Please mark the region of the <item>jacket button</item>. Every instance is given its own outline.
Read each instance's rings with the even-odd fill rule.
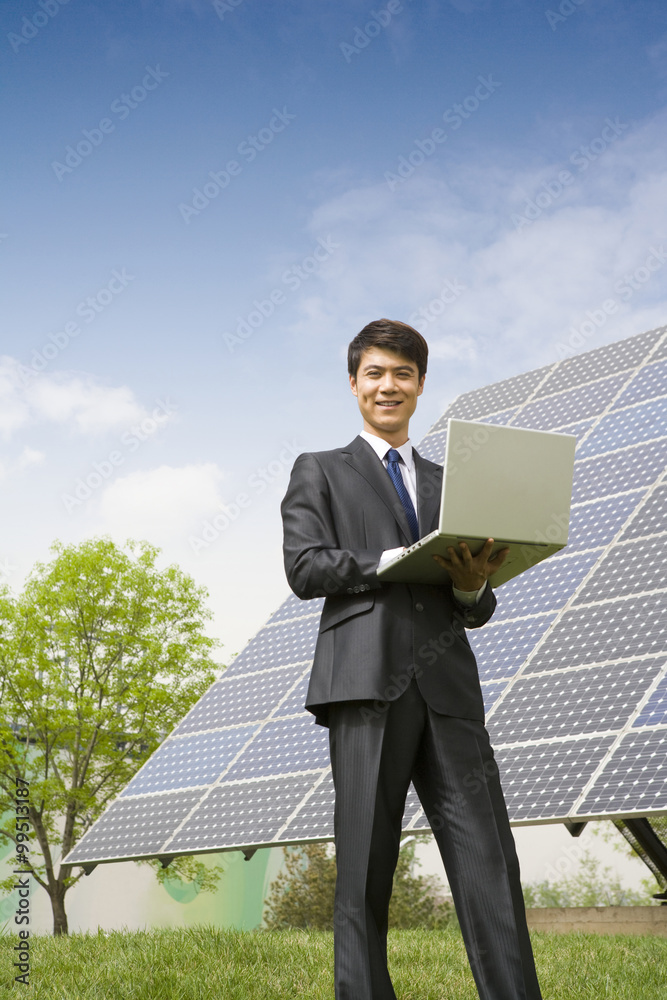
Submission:
[[[417,602],[415,605],[415,610],[419,612],[423,611],[424,610],[424,606],[421,602]]]

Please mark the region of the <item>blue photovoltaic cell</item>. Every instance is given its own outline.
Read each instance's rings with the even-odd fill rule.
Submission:
[[[576,589],[599,556],[597,552],[588,552],[548,559],[503,585],[499,595],[498,606],[494,615],[494,621],[524,615],[533,614],[559,608]]]
[[[605,410],[611,400],[627,379],[627,374],[616,374],[601,381],[571,389],[552,396],[542,396],[537,400],[526,405],[512,423],[517,426],[546,430],[583,420],[601,413]]]
[[[502,681],[504,682],[484,683],[481,686],[484,704],[484,708],[485,714],[489,712],[507,685],[507,681]]]
[[[292,593],[270,617],[267,623],[272,625],[293,618],[316,614],[318,615],[318,621],[324,602],[324,598],[318,598],[307,600],[302,600]]]
[[[299,810],[298,814],[294,817],[281,836],[279,840],[288,843],[292,840],[326,838],[333,838],[334,799],[335,795],[333,783],[330,770],[328,770],[322,781]]]
[[[243,754],[242,758],[233,766],[225,777],[225,781],[234,781],[246,778],[321,769],[329,764],[328,730],[315,724],[313,716],[309,713],[301,718],[268,722]]]
[[[101,817],[75,846],[68,856],[69,861],[74,862],[123,859],[144,856],[154,856],[159,854],[164,843],[203,795],[203,789],[133,798],[120,798],[114,801]]]
[[[279,664],[288,664],[310,660],[313,656],[319,628],[319,617],[313,617],[290,620],[274,626],[268,626],[258,633],[226,670],[225,676],[234,676],[240,672],[255,671]]]
[[[549,395],[557,391],[605,377],[610,374],[637,367],[662,334],[660,330],[655,330],[592,350],[565,360],[557,366],[547,381],[538,392],[537,396]]]
[[[483,419],[486,414],[493,414],[510,408],[526,400],[549,371],[549,366],[539,369],[533,370],[461,395],[452,404],[446,412],[445,416],[460,419]]]
[[[499,426],[505,426],[509,424],[512,419],[513,415],[517,412],[516,407],[512,409],[503,411],[499,413],[485,416],[482,418],[482,422],[488,424]]]
[[[667,560],[665,556],[665,538],[661,536],[620,543],[610,549],[575,599],[575,605],[613,597],[620,597],[660,589],[667,587]]]
[[[122,795],[140,795],[147,792],[163,791],[213,783],[217,779],[256,730],[256,725],[241,728],[170,739],[162,744],[124,790]]]
[[[412,783],[411,783],[408,790],[404,812],[403,825],[416,829],[428,827],[428,823],[423,815],[421,803],[419,799]],[[421,814],[424,826],[421,820],[413,821]]]
[[[239,674],[228,677],[223,674],[223,678],[211,687],[174,731],[175,735],[208,730],[265,719],[303,672],[303,665],[274,670],[267,670],[260,673]]]
[[[618,599],[597,605],[579,606],[566,611],[554,626],[546,642],[541,646],[525,669],[526,673],[624,659],[667,651],[667,594],[659,593],[640,597]]]
[[[653,726],[667,725],[667,676],[662,679],[633,724],[633,728]],[[662,659],[660,661],[660,668],[664,670],[664,663]],[[665,737],[667,740],[667,733]]]
[[[418,815],[417,818],[410,822],[409,828],[407,825],[407,821],[404,815],[403,828],[412,831],[422,830],[427,832],[431,829],[426,816],[424,814],[422,810]]]
[[[305,703],[309,680],[310,669],[308,668],[300,682],[285,701],[275,713],[275,717],[281,717],[299,714],[306,713]],[[312,714],[308,712],[306,717],[313,719]]]
[[[626,721],[633,708],[648,688],[661,668],[660,662],[654,660],[625,663],[557,672],[545,675],[521,677],[514,681],[511,691],[490,718],[487,725],[493,741],[505,745],[532,740],[581,735],[596,732],[617,731]]]
[[[593,425],[594,421],[588,420],[560,427],[557,429],[557,433],[569,434],[577,438],[577,443],[576,447],[578,447],[579,443],[587,432]]]
[[[607,451],[625,446],[628,442],[637,443],[667,435],[667,397],[650,401],[627,409],[609,414],[602,419],[596,428],[577,452],[577,459],[583,459]]]
[[[667,393],[667,360],[648,365],[637,374],[628,387],[614,404],[614,410]]]
[[[620,537],[623,540],[664,532],[667,528],[667,484],[655,489],[638,511]]]
[[[643,496],[642,490],[582,505],[575,506],[571,510],[568,542],[566,550],[569,553],[578,549],[592,548],[608,545],[635,508]]]
[[[428,460],[442,465],[444,458],[447,432],[444,430],[424,438],[419,444],[417,450],[420,456]]]
[[[487,682],[500,677],[509,678],[519,669],[540,638],[544,635],[556,615],[551,614],[509,622],[495,623],[495,617],[483,628],[467,631],[468,639],[477,659],[481,681]],[[498,601],[502,602],[504,589],[498,593]]]
[[[573,493],[573,503],[580,502],[649,486],[664,470],[667,459],[667,442],[663,439],[649,444],[638,445],[618,452],[575,462]]]
[[[233,784],[223,784],[214,788],[180,830],[166,846],[167,852],[176,854],[187,853],[197,850],[219,850],[275,842],[281,829],[313,783],[312,775],[299,775]]]
[[[607,762],[578,810],[579,814],[593,816],[608,813],[635,813],[644,814],[649,811],[664,808],[667,801],[667,728],[650,731],[633,732],[624,737]]]
[[[651,357],[652,362],[667,358],[667,337],[660,346],[659,346]],[[663,333],[667,331],[667,327],[663,327],[659,332]]]
[[[516,407],[509,409],[505,409],[500,412],[485,416],[465,419],[470,419],[480,420],[485,423],[497,425],[503,425],[507,424],[516,412]],[[444,432],[446,435],[448,421],[452,416],[448,409],[445,415],[438,420],[428,431],[428,435]],[[422,440],[418,449],[421,455],[421,447],[425,439]],[[457,419],[464,419],[458,416]]]
[[[615,737],[595,737],[539,744],[538,746],[497,748],[496,752],[502,785],[510,816],[513,821],[568,818],[574,805],[599,764],[613,744]]]

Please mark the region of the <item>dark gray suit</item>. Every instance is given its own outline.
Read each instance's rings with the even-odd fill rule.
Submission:
[[[382,551],[411,543],[407,519],[395,489],[377,454],[361,436],[345,448],[298,456],[282,506],[286,573],[292,590],[301,598],[325,597],[306,705],[329,728],[333,776],[336,789],[335,833],[338,868],[335,921],[336,991],[337,1000],[395,1000],[386,965],[386,924],[392,877],[399,850],[401,821],[409,782],[413,780],[443,856],[478,990],[485,1000],[537,1000],[540,996],[525,921],[516,855],[491,748],[483,724],[484,710],[475,660],[464,627],[480,627],[492,616],[496,601],[489,585],[479,603],[468,608],[455,600],[450,586],[381,583],[376,571]],[[419,524],[422,537],[437,527],[443,469],[415,454]]]

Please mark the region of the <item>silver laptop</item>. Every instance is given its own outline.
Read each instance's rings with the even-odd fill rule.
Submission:
[[[431,558],[434,553],[449,558],[448,548],[464,540],[475,555],[489,537],[494,539],[493,553],[507,547],[510,551],[501,568],[489,578],[494,588],[563,548],[567,544],[576,438],[571,435],[449,419],[445,457],[439,529],[422,538],[383,567],[377,574],[384,580],[392,582],[445,583],[449,575]]]

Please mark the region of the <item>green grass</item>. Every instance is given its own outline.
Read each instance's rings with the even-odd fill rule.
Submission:
[[[29,944],[32,951],[29,996],[35,1000],[216,1000],[333,1000],[332,936],[324,932],[237,932],[202,927],[185,930],[79,935],[58,939],[46,936],[32,937]],[[545,1000],[667,1000],[667,939],[650,937],[541,934],[533,935],[535,954]],[[390,933],[390,968],[399,1000],[478,1000],[458,930],[440,931],[395,931]],[[0,938],[0,991],[25,988],[13,983],[12,948],[16,938]]]

